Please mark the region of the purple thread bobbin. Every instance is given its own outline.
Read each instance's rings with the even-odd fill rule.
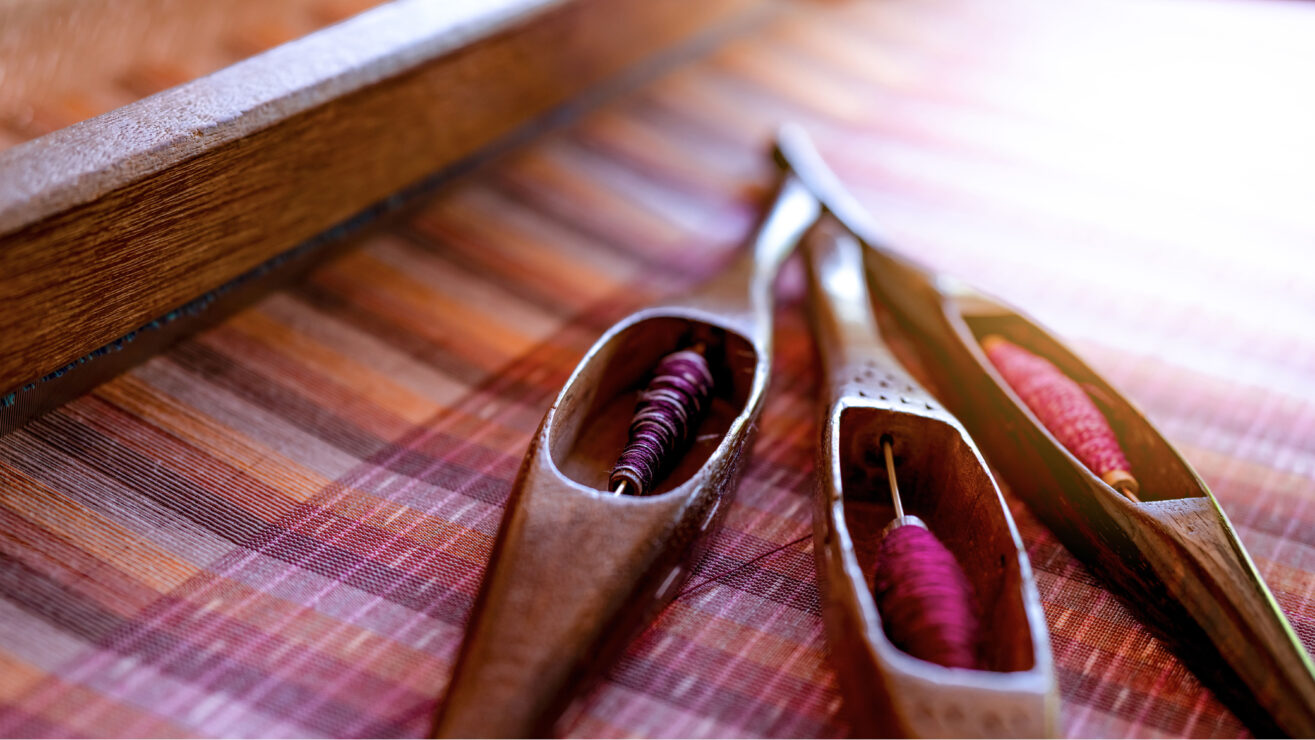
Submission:
[[[931,532],[918,525],[905,525],[889,531],[881,542],[880,555],[875,576],[874,593],[887,635],[895,646],[913,656],[948,667],[974,668],[976,663],[977,619],[972,608],[971,587],[954,557]]]
[[[897,478],[893,438],[884,434],[881,443],[896,518],[883,533],[874,580],[873,594],[888,638],[899,649],[915,657],[949,667],[973,668],[975,664],[977,622],[971,586],[952,553],[930,532],[919,517],[905,515]]]
[[[701,422],[713,387],[713,376],[706,360],[701,353],[691,349],[674,352],[662,358],[655,369],[653,378],[640,396],[629,430],[629,441],[611,472],[609,485],[613,491],[623,482],[640,496],[648,494],[658,475],[667,468]]]

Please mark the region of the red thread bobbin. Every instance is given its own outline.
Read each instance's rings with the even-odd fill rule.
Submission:
[[[1109,485],[1135,500],[1139,487],[1130,470],[1130,464],[1108,422],[1082,388],[1050,362],[997,335],[989,335],[980,342],[986,355],[1013,389],[1051,433],[1086,466]]]

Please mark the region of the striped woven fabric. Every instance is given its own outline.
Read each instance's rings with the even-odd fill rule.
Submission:
[[[1220,145],[1200,164],[1201,143],[1232,132],[1218,105],[1221,84],[1243,104],[1274,103],[1285,90],[1259,81],[1296,80],[1311,67],[1315,9],[1298,5],[1066,4],[1019,0],[968,7],[942,0],[895,0],[887,4],[788,4],[747,33],[447,186],[427,204],[298,283],[0,440],[0,736],[421,736],[444,691],[513,476],[546,406],[590,343],[617,317],[715,272],[751,227],[773,175],[763,145],[776,120],[805,122],[847,181],[910,252],[1013,300],[1045,320],[1148,412],[1210,483],[1306,645],[1315,646],[1315,310],[1315,271],[1299,267],[1315,217],[1285,187],[1314,168],[1291,149],[1313,122],[1275,117],[1239,157]],[[821,625],[809,532],[818,373],[802,313],[797,265],[783,275],[775,375],[752,460],[723,530],[679,597],[557,729],[571,736],[837,736],[847,732]],[[1015,501],[1010,499],[1036,572],[1056,655],[1064,732],[1074,736],[1244,736],[1247,730]],[[1203,54],[1191,69],[1157,66],[1169,38],[1211,49],[1223,39],[1264,51],[1246,74]],[[1172,107],[1155,104],[1167,88],[1176,91]]]

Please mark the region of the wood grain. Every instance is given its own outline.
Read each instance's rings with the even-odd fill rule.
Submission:
[[[692,7],[681,2],[504,0],[494,3],[439,3],[405,0],[384,6],[186,85],[0,153],[0,270],[10,277],[0,284],[0,304],[5,306],[0,357],[0,388],[6,389],[54,370],[188,300],[231,279],[493,140],[602,79],[748,4],[741,0],[721,0]]]
[[[48,133],[219,70],[252,55],[306,35],[379,4],[381,0],[231,0],[221,3],[199,3],[188,0],[0,0],[0,65],[5,68],[4,84],[0,85],[0,150]],[[16,138],[7,142],[5,132]]]

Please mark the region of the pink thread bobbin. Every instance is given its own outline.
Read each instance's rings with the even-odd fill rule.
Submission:
[[[1082,388],[1050,362],[997,335],[989,335],[980,342],[986,355],[1013,389],[1051,433],[1089,469],[1111,486],[1136,502],[1139,484],[1131,474],[1129,462],[1108,422]]]
[[[948,667],[974,668],[976,664],[975,651],[977,621],[970,600],[963,595],[971,591],[965,576],[952,555],[929,530],[911,523],[888,532],[882,540],[874,585],[874,592],[888,636],[896,647],[913,656]]]
[[[629,431],[629,441],[611,471],[609,484],[614,494],[647,495],[662,472],[670,467],[676,457],[688,443],[706,413],[714,383],[713,376],[700,344],[691,349],[682,350],[664,356],[655,368],[653,378],[640,396]]]
[[[952,553],[935,536],[918,517],[905,515],[895,473],[891,439],[884,438],[882,444],[896,517],[886,528],[879,549],[873,593],[887,636],[893,645],[912,656],[947,667],[976,668],[978,624],[971,585]]]

